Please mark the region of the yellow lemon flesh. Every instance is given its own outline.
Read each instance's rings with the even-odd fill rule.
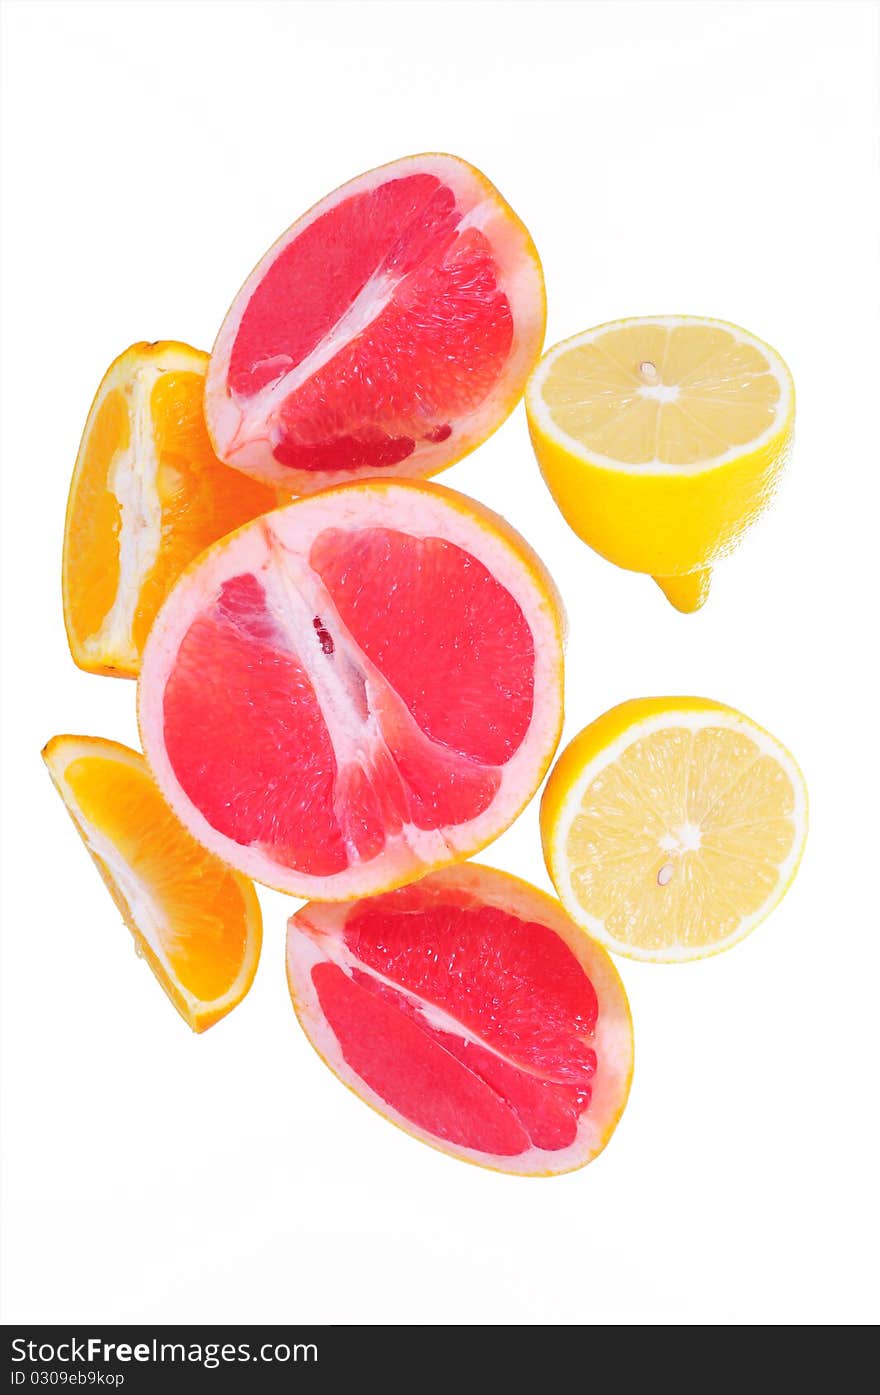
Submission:
[[[574,531],[604,557],[622,567],[652,575],[677,610],[696,611],[708,595],[711,565],[729,553],[769,502],[790,451],[794,422],[794,386],[788,367],[774,350],[742,329],[722,321],[679,316],[617,320],[559,343],[545,355],[528,381],[526,407],[532,441],[543,475],[559,508]]]
[[[721,704],[698,698],[634,699],[610,710],[581,732],[562,753],[547,784],[541,806],[541,834],[548,871],[565,908],[576,923],[611,950],[635,959],[673,963],[718,953],[742,939],[775,907],[796,875],[807,832],[807,787],[796,762],[780,743],[744,715]]]

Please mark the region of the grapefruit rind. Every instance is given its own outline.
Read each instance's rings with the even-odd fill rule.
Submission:
[[[804,776],[790,752],[766,730],[737,710],[710,699],[690,697],[632,699],[611,709],[581,731],[561,753],[546,784],[540,805],[540,828],[546,867],[563,907],[575,923],[611,952],[636,961],[659,963],[687,962],[719,955],[745,938],[773,912],[791,885],[802,860],[808,828],[808,796]],[[791,850],[779,867],[777,885],[759,910],[743,919],[733,933],[716,942],[695,948],[682,945],[656,950],[622,942],[608,932],[602,920],[589,912],[574,895],[566,842],[570,828],[581,809],[585,792],[602,770],[612,765],[629,746],[652,733],[679,726],[696,731],[708,726],[720,726],[744,733],[761,751],[777,762],[788,776],[794,795],[793,821],[796,829]]]
[[[69,765],[82,757],[97,756],[111,758],[141,773],[149,770],[143,755],[110,739],[59,734],[49,741],[42,752],[44,762],[74,824],[134,940],[137,953],[146,960],[158,982],[182,1018],[199,1035],[222,1019],[245,997],[252,984],[260,958],[262,935],[262,917],[258,899],[251,881],[231,870],[244,902],[247,925],[247,950],[239,973],[225,994],[209,1002],[201,1001],[177,981],[155,929],[162,915],[148,887],[138,879],[109,837],[84,817],[65,775]]]
[[[459,157],[440,152],[409,156],[372,169],[343,184],[289,227],[258,262],[237,294],[220,329],[212,351],[206,384],[206,421],[214,447],[221,460],[291,495],[310,494],[342,483],[391,474],[401,478],[424,478],[441,472],[474,450],[503,423],[523,394],[526,381],[542,348],[546,321],[546,300],[543,273],[538,252],[526,227],[483,173]],[[466,212],[466,220],[489,236],[499,273],[499,283],[511,304],[515,337],[511,354],[495,387],[477,409],[460,422],[448,441],[420,441],[411,455],[394,466],[309,471],[287,467],[274,458],[268,436],[254,436],[234,444],[243,427],[244,413],[231,398],[226,386],[231,357],[243,317],[255,290],[279,256],[314,220],[353,195],[369,191],[392,178],[412,173],[434,174],[454,192]]]
[[[518,1156],[504,1159],[462,1146],[450,1144],[413,1124],[352,1072],[344,1059],[338,1040],[320,1008],[311,977],[312,966],[334,956],[328,945],[344,925],[349,906],[311,902],[293,915],[288,922],[287,957],[288,985],[295,1013],[312,1048],[333,1074],[357,1097],[406,1134],[444,1154],[492,1171],[523,1176],[555,1176],[578,1170],[596,1158],[608,1144],[627,1103],[633,1073],[634,1055],[631,1012],[623,983],[607,952],[574,924],[555,899],[519,877],[479,864],[468,862],[434,871],[423,883],[426,890],[452,889],[473,896],[475,904],[496,906],[517,916],[546,924],[560,936],[584,968],[598,996],[599,1014],[593,1043],[598,1061],[589,1108],[581,1117],[576,1141],[565,1149],[555,1151],[533,1147]]]
[[[563,653],[566,621],[561,599],[543,563],[515,530],[491,511],[460,494],[433,483],[393,479],[376,479],[341,486],[290,504],[239,529],[209,548],[184,572],[156,619],[146,646],[138,691],[138,720],[144,751],[161,791],[187,829],[207,849],[254,881],[305,899],[343,901],[399,887],[478,852],[508,827],[531,799],[548,770],[559,741],[563,718]],[[468,822],[429,832],[414,830],[376,858],[325,877],[286,868],[255,846],[243,846],[214,828],[183,788],[171,763],[164,739],[164,692],[184,636],[206,598],[216,593],[223,580],[239,572],[257,570],[265,564],[267,535],[283,536],[283,547],[292,550],[298,539],[308,541],[325,528],[386,527],[396,522],[413,537],[442,537],[482,560],[518,602],[532,632],[535,656],[534,705],[526,736],[502,771],[499,790],[489,807]]]

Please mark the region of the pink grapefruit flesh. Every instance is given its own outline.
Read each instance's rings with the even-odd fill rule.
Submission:
[[[206,387],[206,418],[218,455],[239,470],[300,495],[378,473],[422,478],[436,473],[464,455],[499,426],[519,399],[544,341],[545,305],[541,267],[529,233],[488,180],[468,163],[447,154],[408,157],[357,177],[324,199],[282,235],[250,275],[230,308],[213,349]]]
[[[146,647],[138,692],[143,746],[161,789],[185,825],[205,846],[248,875],[294,894],[333,901],[398,886],[482,848],[509,824],[536,790],[557,745],[562,716],[562,619],[558,598],[541,564],[524,541],[484,507],[436,485],[375,479],[295,502],[244,527],[212,547],[186,572],[159,613]]]
[[[473,863],[435,872],[413,886],[345,905],[309,904],[289,921],[287,952],[288,980],[294,1007],[310,1042],[338,1077],[383,1116],[424,1141],[459,1158],[514,1173],[543,1174],[567,1171],[589,1162],[606,1145],[626,1102],[633,1060],[631,1020],[623,987],[607,953],[572,924],[558,903],[521,880]]]

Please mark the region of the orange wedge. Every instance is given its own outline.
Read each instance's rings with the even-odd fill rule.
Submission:
[[[42,753],[50,775],[143,956],[182,1017],[195,1032],[203,1032],[239,1003],[253,982],[261,947],[261,910],[252,884],[201,847],[186,831],[161,797],[142,755],[114,741],[93,737],[56,735]]]
[[[63,554],[63,603],[68,640],[74,661],[85,671],[127,677],[138,675],[143,645],[159,607],[183,568],[208,545],[278,503],[275,491],[222,464],[213,453],[204,421],[203,398],[208,356],[184,344],[164,341],[134,344],[115,360],[104,376],[88,416],[74,470],[68,503]]]

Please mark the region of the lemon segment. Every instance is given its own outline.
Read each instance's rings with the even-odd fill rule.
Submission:
[[[562,903],[577,924],[614,951],[633,958],[665,962],[698,958],[724,950],[748,934],[777,904],[794,877],[807,833],[807,800],[804,780],[793,758],[773,737],[734,709],[702,699],[638,699],[611,710],[578,735],[558,760],[541,801],[541,830],[546,864]]]
[[[770,501],[790,451],[794,421],[794,389],[790,371],[776,352],[742,329],[722,321],[668,316],[618,321],[588,331],[553,347],[533,372],[526,391],[526,407],[533,446],[548,487],[571,528],[600,554],[624,568],[651,574],[677,609],[696,610],[707,598],[711,565],[729,552]],[[678,587],[669,579],[701,574],[695,583]]]

